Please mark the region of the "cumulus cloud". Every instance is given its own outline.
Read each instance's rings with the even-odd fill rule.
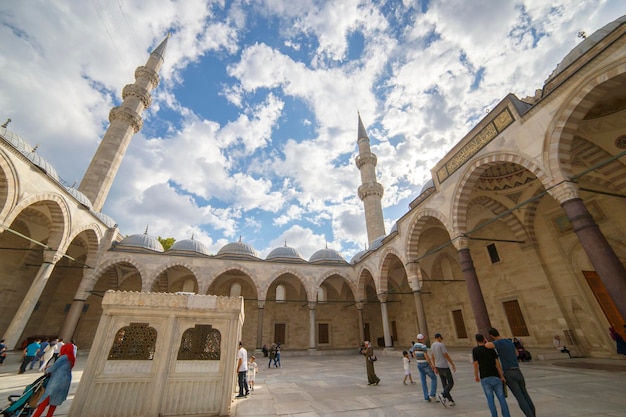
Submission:
[[[109,109],[120,104],[123,85],[133,83],[135,68],[145,63],[151,50],[170,33],[166,55],[151,107],[144,114],[144,129],[133,138],[104,208],[127,234],[141,232],[149,225],[151,234],[186,239],[192,234],[214,251],[243,234],[265,254],[286,241],[306,258],[327,244],[349,256],[362,249],[367,242],[362,204],[356,194],[361,179],[355,164],[358,109],[378,158],[378,180],[385,188],[383,203],[387,232],[428,179],[435,163],[508,93],[532,96],[560,61],[579,41],[578,30],[590,33],[626,12],[626,4],[617,0],[558,0],[549,4],[542,0],[393,2],[367,0],[329,1],[258,0],[226,2],[219,0],[156,0],[150,3],[64,0],[59,2],[5,2],[0,5],[0,41],[3,46],[0,69],[0,117],[14,119],[9,127],[39,149],[38,153],[52,163],[68,184],[81,178],[107,126]]]

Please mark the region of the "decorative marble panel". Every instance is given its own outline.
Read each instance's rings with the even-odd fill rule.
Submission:
[[[188,329],[182,334],[177,360],[191,360],[195,361],[202,360],[219,360],[221,355],[221,334],[217,329],[213,329],[211,325],[197,325],[193,328]]]
[[[157,337],[157,331],[146,323],[133,323],[122,328],[117,332],[108,356],[108,360],[152,360],[154,356]]]

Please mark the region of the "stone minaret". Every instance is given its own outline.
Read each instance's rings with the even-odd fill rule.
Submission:
[[[366,132],[359,113],[358,118],[358,140],[359,154],[354,161],[360,171],[362,184],[358,189],[359,198],[363,201],[364,205],[366,225],[367,229],[368,239],[370,245],[378,238],[385,235],[384,221],[381,202],[383,194],[383,188],[381,184],[376,181],[376,173],[375,169],[377,162],[377,156],[371,152],[369,139]]]
[[[123,101],[121,105],[112,109],[109,114],[110,125],[103,138],[79,186],[78,190],[88,197],[92,203],[94,211],[100,212],[102,208],[128,146],[133,135],[141,129],[143,122],[141,115],[145,109],[149,107],[152,99],[150,93],[159,83],[158,71],[162,66],[169,34],[151,54],[145,66],[138,67],[135,72],[135,83],[125,86],[122,93]]]

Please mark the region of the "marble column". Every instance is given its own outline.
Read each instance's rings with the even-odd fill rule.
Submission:
[[[420,281],[421,277],[421,269],[417,263],[412,264],[412,270],[407,277],[408,282],[413,290],[414,301],[418,325],[418,332],[424,335],[429,342],[429,335],[424,306],[422,298]]]
[[[38,271],[25,297],[13,318],[4,335],[5,344],[10,350],[17,345],[26,325],[34,310],[35,306],[44,290],[48,280],[56,264],[60,259],[62,254],[52,250],[44,250],[43,255],[43,262]]]
[[[558,201],[565,212],[583,248],[610,296],[622,316],[626,321],[626,269],[582,201],[578,194],[577,186],[570,182],[564,182],[550,189],[549,193]]]
[[[85,273],[73,300],[59,333],[59,337],[66,341],[71,341],[79,322],[82,311],[89,294],[86,287],[93,283],[92,282],[94,276],[95,270],[92,269]]]
[[[264,308],[265,300],[258,300],[258,305],[257,309],[258,315],[257,332],[256,345],[256,350],[262,350],[263,342],[263,330],[264,312]]]
[[[460,237],[454,240],[454,244],[458,251],[461,268],[465,280],[476,325],[479,333],[487,336],[487,332],[491,325],[486,305],[477,275],[469,249],[469,238]]]
[[[308,302],[309,314],[309,351],[316,350],[316,318],[315,311],[317,302]]]
[[[392,348],[393,344],[391,338],[390,328],[387,307],[387,298],[388,298],[387,294],[379,294],[378,297],[380,301],[383,330],[384,336],[385,348]]]
[[[363,303],[357,301],[356,306],[358,314],[359,334],[359,342],[361,343],[366,340],[365,339],[365,327],[363,311]]]

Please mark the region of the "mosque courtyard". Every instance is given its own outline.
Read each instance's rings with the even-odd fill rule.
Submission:
[[[288,416],[307,417],[330,416],[386,416],[453,416],[469,417],[490,415],[480,384],[474,381],[472,365],[469,360],[470,349],[456,348],[450,350],[458,371],[454,374],[455,384],[452,393],[457,406],[445,408],[439,403],[429,403],[422,400],[421,388],[417,371],[412,363],[413,378],[416,384],[402,385],[403,374],[400,350],[382,352],[377,348],[376,372],[382,380],[380,386],[367,386],[364,359],[356,353],[327,356],[310,356],[303,352],[283,351],[281,368],[268,368],[262,354],[255,354],[259,360],[259,370],[254,391],[246,398],[233,400],[231,416]],[[626,415],[626,361],[610,359],[584,358],[567,359],[563,358],[529,362],[521,364],[529,392],[535,404],[538,415],[557,417],[561,416],[616,417]],[[7,395],[18,393],[39,375],[34,370],[17,376],[19,357],[12,352],[0,369],[0,396],[4,407]],[[56,410],[55,416],[67,416],[89,352],[79,351],[78,360],[73,372],[74,379],[68,400]],[[508,401],[512,417],[524,416],[511,394]]]

